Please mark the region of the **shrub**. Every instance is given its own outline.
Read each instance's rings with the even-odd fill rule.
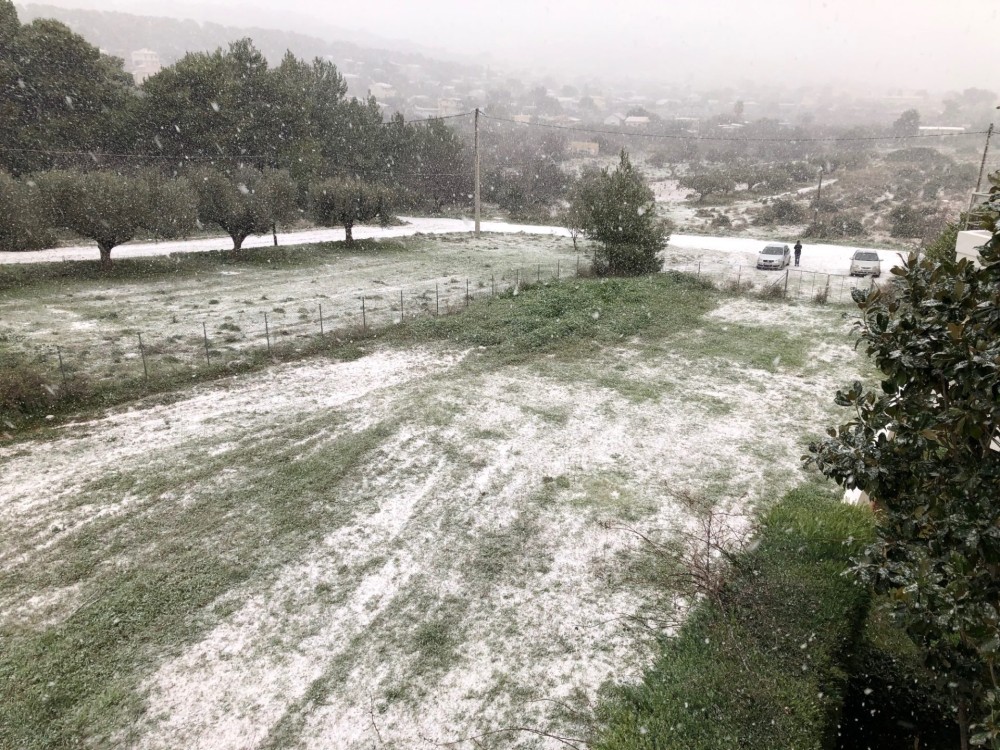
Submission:
[[[769,283],[760,288],[758,295],[761,299],[770,300],[783,299],[785,295],[785,278],[780,279]]]
[[[46,379],[40,370],[23,364],[18,364],[13,367],[0,370],[0,414],[6,427],[13,427],[13,420],[22,417],[42,413],[54,399],[55,390],[47,384]]]

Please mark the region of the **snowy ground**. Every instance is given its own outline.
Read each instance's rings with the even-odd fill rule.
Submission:
[[[586,266],[589,248],[582,243],[579,255],[558,227],[528,227],[540,233],[490,233],[478,239],[465,235],[428,233],[403,239],[402,244],[356,250],[337,245],[325,251],[313,262],[277,268],[262,264],[220,263],[218,270],[151,280],[71,280],[7,290],[0,300],[0,340],[6,350],[40,363],[54,378],[79,372],[98,379],[144,376],[143,353],[150,373],[201,366],[208,350],[212,362],[238,362],[246,349],[291,344],[328,332],[362,326],[384,327],[413,316],[464,306],[467,292],[473,299],[529,281],[546,280],[574,273],[578,262]],[[846,277],[852,247],[806,244],[800,268],[784,272],[754,270],[756,254],[766,241],[676,234],[664,252],[665,266],[712,278],[718,285],[751,283],[757,288],[779,283],[790,297],[808,300],[829,284],[829,302],[848,302],[852,286],[867,286],[871,280]],[[173,244],[172,249],[205,249],[209,240]],[[885,260],[883,274],[898,256],[879,250]],[[450,220],[435,220],[439,229],[451,228]],[[138,251],[154,251],[165,246],[137,246]],[[78,250],[64,249],[42,253],[47,256]],[[431,225],[418,222],[412,226],[428,229]]]
[[[668,258],[670,251],[706,251],[733,256],[732,260],[745,265],[752,264],[757,250],[772,240],[793,243],[797,239],[776,237],[771,240],[759,240],[744,238],[673,234],[667,250]],[[355,239],[408,237],[417,234],[472,234],[474,223],[463,219],[403,217],[404,225],[388,227],[359,226],[354,229]],[[111,257],[122,258],[229,249],[232,243],[227,237],[218,238],[125,244],[115,249]],[[809,252],[804,252],[802,269],[809,271],[837,274],[846,273],[853,250],[871,248],[821,244],[809,244]],[[26,263],[97,259],[97,250],[95,245],[81,245],[34,252],[0,252],[0,263]],[[485,221],[480,224],[483,232],[494,234],[537,235],[569,237],[564,227],[512,224],[507,222]],[[344,240],[344,229],[314,229],[278,234],[279,243],[284,246]],[[270,235],[248,237],[243,247],[270,247],[273,241]],[[898,252],[874,249],[887,264],[897,263]],[[672,200],[678,198],[679,192],[668,190],[663,197]]]
[[[634,679],[652,655],[649,631],[628,626],[628,617],[641,613],[646,591],[623,579],[623,552],[635,553],[635,538],[601,522],[627,523],[655,535],[679,517],[672,488],[756,504],[802,480],[802,442],[829,421],[833,389],[856,376],[859,363],[837,309],[800,305],[782,309],[788,353],[758,368],[738,356],[703,351],[704,340],[769,326],[775,306],[745,298],[726,302],[670,341],[630,341],[582,360],[541,359],[498,369],[482,352],[430,347],[408,350],[376,349],[353,363],[308,361],[195,388],[169,403],[140,404],[59,429],[57,438],[0,448],[0,476],[6,500],[0,508],[0,629],[24,638],[58,633],[102,602],[153,579],[158,590],[140,589],[142,605],[192,572],[218,568],[249,572],[219,589],[203,612],[165,613],[153,625],[154,639],[132,632],[126,666],[109,671],[106,696],[134,695],[141,709],[127,715],[91,696],[81,710],[93,743],[146,748],[431,748],[450,741],[458,748],[557,748],[558,742],[525,732],[501,732],[475,742],[460,739],[520,725],[576,737],[584,730],[573,711],[584,712],[605,679]]]

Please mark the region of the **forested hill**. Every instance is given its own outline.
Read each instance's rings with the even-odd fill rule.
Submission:
[[[445,81],[470,74],[468,67],[458,63],[436,60],[405,50],[372,48],[341,40],[332,41],[295,32],[263,28],[233,27],[213,23],[112,12],[65,8],[42,4],[16,5],[21,22],[28,23],[37,18],[53,18],[61,21],[95,45],[113,55],[124,59],[129,68],[131,51],[146,48],[156,51],[163,66],[171,65],[188,52],[209,51],[228,46],[229,42],[246,37],[252,38],[256,47],[273,63],[277,63],[288,49],[303,60],[329,56],[343,71],[351,68],[344,61],[355,61],[361,70],[387,72],[400,65],[419,65],[426,76]]]

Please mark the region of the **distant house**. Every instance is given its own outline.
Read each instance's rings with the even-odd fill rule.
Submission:
[[[938,134],[943,135],[953,135],[953,134],[965,132],[966,128],[958,126],[919,126],[918,130],[921,134],[932,135]]]
[[[451,97],[449,98],[442,98],[438,100],[438,109],[441,116],[451,116],[463,113],[462,112],[462,101],[457,98]]]
[[[604,119],[604,124],[610,126],[619,127],[623,124],[625,120],[625,116],[620,114],[612,114]]]
[[[380,82],[375,82],[370,89],[370,95],[381,101],[387,99],[394,98],[397,93],[394,87],[388,83]]]
[[[597,142],[583,141],[570,141],[567,146],[568,153],[574,154],[596,156],[599,154],[599,145]]]
[[[132,74],[136,84],[141,84],[149,77],[156,74],[162,69],[159,58],[158,53],[149,49],[144,48],[131,52],[132,70]]]
[[[650,124],[650,118],[647,116],[630,116],[625,118],[624,123],[626,127],[631,127],[636,128],[645,127]]]
[[[532,121],[532,116],[528,114],[518,114],[513,116],[514,122],[526,124],[530,124]]]

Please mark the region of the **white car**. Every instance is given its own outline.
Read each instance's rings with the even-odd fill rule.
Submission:
[[[756,269],[782,269],[789,265],[791,260],[791,254],[788,245],[769,244],[759,251],[756,264]]]
[[[855,276],[864,276],[869,275],[877,279],[881,273],[880,259],[877,253],[873,251],[858,250],[852,255],[850,269],[850,275]]]

